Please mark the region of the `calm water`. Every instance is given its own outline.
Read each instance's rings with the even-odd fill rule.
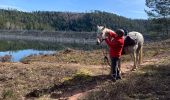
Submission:
[[[70,44],[54,43],[46,42],[34,41],[30,41],[16,40],[18,41],[12,40],[14,41],[10,40],[11,41],[4,40],[0,40],[0,56],[8,55],[12,55],[12,60],[13,62],[17,62],[21,60],[23,58],[30,55],[48,54],[51,54],[57,51],[58,51],[68,48],[83,50],[89,50],[98,48],[96,46],[96,45],[79,44]]]
[[[10,51],[8,51],[0,52],[0,56],[11,55],[12,56],[12,60],[11,58],[12,62],[17,62],[21,60],[21,59],[30,55],[34,55],[45,54],[51,54],[55,52],[56,51],[42,50],[38,50],[30,49],[26,49],[24,50]]]

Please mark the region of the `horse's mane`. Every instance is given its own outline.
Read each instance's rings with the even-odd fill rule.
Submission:
[[[105,27],[106,26],[97,26],[99,30],[103,32],[103,33],[110,32],[114,32],[114,31],[110,29]]]
[[[116,33],[114,31],[110,29],[105,27],[106,26],[97,26],[99,31],[100,31],[101,34],[102,32],[102,37],[105,37],[107,35],[105,34],[109,32],[113,32]]]
[[[106,28],[102,31],[107,32],[114,32],[114,31],[108,28]]]

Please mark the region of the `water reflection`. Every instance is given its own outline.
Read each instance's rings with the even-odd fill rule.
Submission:
[[[32,55],[46,54],[51,54],[55,52],[56,51],[44,50],[38,50],[30,49],[26,49],[24,50],[10,51],[8,51],[0,52],[0,56],[11,55],[12,57],[12,62],[17,62],[21,60],[23,58],[27,56]]]
[[[99,46],[87,44],[68,43],[67,44],[59,43],[46,42],[38,41],[32,41],[16,40],[0,40],[0,55],[1,57],[7,55],[12,55],[12,61],[15,62],[19,61],[24,57],[31,55],[38,54],[50,54],[56,52],[54,51],[59,51],[64,49],[69,48],[81,50],[87,50],[98,49],[99,47]]]

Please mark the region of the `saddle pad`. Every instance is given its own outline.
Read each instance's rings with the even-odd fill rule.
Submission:
[[[124,41],[124,45],[125,47],[128,46],[132,46],[136,44],[136,38],[135,40],[128,36],[127,36]]]

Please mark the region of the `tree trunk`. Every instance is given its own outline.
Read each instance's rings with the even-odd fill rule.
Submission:
[[[165,25],[166,35],[169,36],[168,23],[168,19],[164,16],[165,21]]]

